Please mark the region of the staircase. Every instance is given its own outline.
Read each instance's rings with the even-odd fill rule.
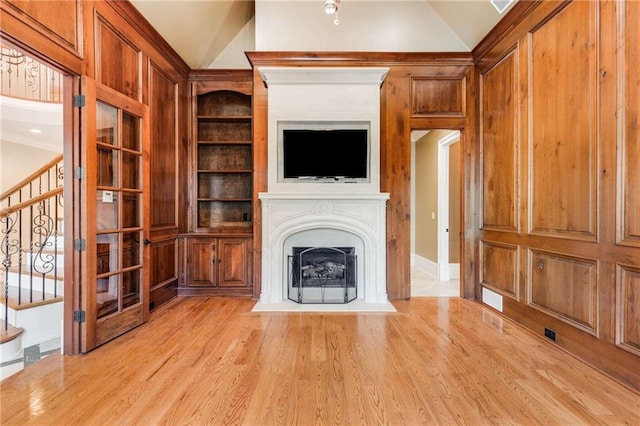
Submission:
[[[63,178],[62,159],[60,155],[21,182],[0,195],[0,287],[2,291],[0,315],[1,322],[0,345],[0,378],[3,379],[61,347],[63,304],[64,253],[62,187]]]

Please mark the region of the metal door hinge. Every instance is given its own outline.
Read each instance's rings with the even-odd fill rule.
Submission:
[[[86,104],[86,97],[83,95],[74,95],[73,98],[73,106],[76,107],[84,107]]]
[[[77,179],[84,179],[86,176],[86,168],[81,166],[78,166],[74,168],[74,177]]]
[[[86,311],[82,310],[78,310],[80,311],[74,311],[73,314],[73,322],[76,323],[81,323],[86,322]]]
[[[76,251],[82,251],[86,250],[86,239],[75,239],[74,242],[74,247]]]

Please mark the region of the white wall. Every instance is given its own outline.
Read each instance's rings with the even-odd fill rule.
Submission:
[[[28,176],[49,161],[61,153],[41,149],[34,147],[12,143],[0,140],[0,193],[10,188]]]
[[[342,1],[339,11],[340,25],[334,25],[330,16],[324,13],[322,0],[304,1],[288,1],[256,0],[255,9],[255,21],[256,51],[395,51],[399,52],[422,51],[466,51],[470,50],[433,9],[426,1],[364,1],[348,0]]]
[[[240,32],[207,68],[214,69],[250,69],[251,66],[244,52],[255,50],[255,17],[246,24]]]

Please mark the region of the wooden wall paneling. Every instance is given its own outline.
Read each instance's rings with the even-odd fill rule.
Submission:
[[[597,236],[598,141],[597,108],[598,102],[597,9],[600,2],[586,2],[576,1],[559,10],[540,26],[531,31],[529,38],[529,101],[531,106],[529,119],[530,181],[531,187],[530,216],[530,232],[547,234],[561,237],[596,240]]]
[[[267,155],[268,145],[267,141],[268,125],[268,93],[267,88],[256,68],[254,68],[253,83],[253,94],[252,98],[253,108],[253,197],[254,201],[253,206],[253,298],[259,298],[261,290],[261,276],[262,270],[261,266],[262,254],[262,206],[260,201],[258,201],[258,193],[267,191],[268,173],[267,175],[268,160]]]
[[[178,275],[178,240],[172,232],[167,238],[156,237],[150,247],[150,266],[149,264],[150,284],[149,309],[153,310],[177,295]]]
[[[480,264],[479,259],[479,243],[480,239],[479,224],[481,193],[480,143],[477,134],[479,110],[476,100],[479,96],[479,80],[476,70],[470,65],[467,69],[467,114],[464,118],[464,128],[461,132],[462,153],[461,158],[461,169],[462,173],[461,180],[461,216],[462,222],[461,261],[460,274],[462,297],[481,300],[481,289],[479,275]]]
[[[510,298],[503,298],[503,313],[509,317],[543,338],[546,327],[556,332],[556,344],[585,362],[636,390],[640,390],[640,357],[628,351],[622,350],[610,342],[580,330],[571,323],[549,315],[543,311],[516,301]]]
[[[151,223],[152,231],[161,229],[172,228],[177,232],[178,222],[178,193],[179,189],[178,168],[178,146],[179,141],[178,128],[178,83],[163,72],[160,68],[150,61],[149,68],[149,95],[151,130],[151,154],[150,169],[151,179],[150,186],[152,203],[151,210]]]
[[[531,7],[508,23],[497,25],[495,33],[474,50],[480,76],[496,65],[515,48],[518,103],[513,124],[522,143],[519,147],[519,226],[523,233],[511,232],[488,226],[479,232],[483,240],[520,247],[521,256],[519,283],[522,301],[503,297],[503,313],[543,337],[545,327],[557,332],[556,344],[590,364],[636,389],[640,389],[640,355],[638,351],[637,278],[640,267],[640,250],[628,225],[638,218],[637,184],[640,175],[634,174],[640,161],[636,152],[637,129],[638,47],[640,36],[635,24],[640,18],[640,3],[627,1],[563,2],[530,2]],[[497,114],[496,109],[480,100],[480,137],[484,137],[486,112]],[[544,192],[555,185],[568,188],[547,196]],[[536,191],[546,175],[545,191]],[[544,272],[538,269],[538,260],[543,260]],[[575,192],[581,192],[575,199],[570,197]],[[505,129],[501,137],[509,138]],[[573,164],[569,157],[579,159]],[[631,222],[624,223],[631,214]]]
[[[191,115],[190,102],[190,86],[187,80],[180,80],[178,86],[178,178],[179,182],[178,201],[178,228],[180,233],[188,232],[189,227],[189,201],[190,167],[190,119]]]
[[[617,268],[616,264],[620,259],[615,252],[618,229],[619,197],[617,190],[618,181],[619,130],[623,117],[618,108],[621,96],[617,95],[620,78],[618,59],[623,57],[622,49],[619,49],[620,33],[623,29],[619,25],[616,1],[599,2],[598,45],[599,73],[598,136],[599,140],[598,177],[599,182],[598,231],[598,239],[601,252],[590,257],[599,259],[598,305],[599,309],[599,328],[598,338],[614,344],[616,336],[616,294]]]
[[[640,357],[640,309],[637,308],[640,306],[640,267],[636,266],[618,265],[617,268],[618,281],[617,286],[617,297],[616,336],[615,341],[617,346],[634,354]]]
[[[34,57],[38,58],[71,74],[80,75],[83,69],[83,57],[84,53],[82,48],[83,22],[82,18],[83,4],[82,0],[70,1],[59,1],[57,5],[51,6],[70,9],[69,14],[64,13],[60,16],[44,14],[41,22],[28,13],[41,17],[37,10],[44,2],[37,0],[30,1],[0,1],[0,35],[2,39],[6,39]],[[68,34],[75,33],[75,40],[71,43],[47,27],[64,28],[63,33]],[[52,18],[57,22],[51,22]]]
[[[567,321],[578,328],[597,336],[598,332],[597,321],[598,261],[559,254],[530,249],[528,265],[528,303],[532,306],[542,309],[554,316]]]
[[[519,259],[519,247],[516,245],[509,245],[483,240],[481,240],[479,254],[480,274],[479,278],[481,285],[507,297],[520,301],[520,293],[518,283]]]
[[[95,73],[97,81],[137,101],[142,102],[142,53],[141,49],[123,35],[103,17],[98,14],[95,21]]]
[[[155,309],[177,294],[178,270],[177,266],[178,256],[177,236],[179,231],[179,191],[180,185],[179,166],[179,136],[178,132],[179,114],[179,84],[156,64],[150,60],[148,64],[148,98],[150,106],[150,146],[149,153],[150,181],[148,187],[150,203],[149,214],[150,229],[148,237],[151,241],[150,254],[150,309]]]
[[[186,63],[169,44],[133,5],[130,1],[112,0],[105,0],[99,3],[106,6],[99,9],[106,11],[108,9],[116,12],[117,19],[122,22],[117,24],[118,29],[123,27],[132,33],[132,37],[138,38],[138,43],[142,48],[146,55],[150,56],[156,63],[163,64],[164,70],[170,70],[186,79],[189,74],[190,68]]]
[[[419,116],[462,116],[466,115],[466,80],[464,75],[458,78],[439,78],[435,79],[431,78],[414,77],[411,81],[412,117]]]
[[[518,114],[518,52],[515,47],[499,62],[480,74],[480,100],[481,106],[480,123],[482,178],[482,203],[481,228],[515,232],[519,232],[519,164],[519,138],[517,122]]]
[[[391,69],[383,85],[384,95],[384,109],[382,113],[385,117],[384,126],[381,131],[381,191],[390,193],[390,198],[387,205],[387,292],[390,299],[408,299],[410,295],[410,204],[411,197],[410,188],[411,175],[410,124],[410,109],[409,102],[411,90],[411,79],[406,74],[396,74]]]
[[[81,57],[82,53],[82,0],[51,0],[47,1],[35,0],[5,0],[7,10],[13,9],[13,14],[19,15],[23,22],[27,23],[34,29],[46,37],[52,40],[61,47]]]
[[[640,68],[640,26],[636,23],[640,22],[640,8],[633,2],[624,2],[619,4],[623,38],[620,43],[625,49],[620,49],[622,57],[620,62],[619,78],[622,84],[620,108],[624,111],[622,118],[622,133],[620,137],[620,161],[621,177],[619,193],[622,197],[622,202],[620,239],[623,244],[640,247],[640,191],[638,183],[640,179],[640,118],[640,86],[639,82]]]

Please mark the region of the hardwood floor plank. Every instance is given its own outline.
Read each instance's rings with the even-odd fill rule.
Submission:
[[[398,313],[251,313],[252,301],[245,298],[175,298],[157,310],[146,324],[83,356],[52,355],[1,382],[0,424],[169,425],[196,424],[232,425],[388,424],[397,425],[496,424],[605,425],[640,424],[640,395],[588,366],[547,341],[477,303],[459,299],[415,299],[395,302]]]

